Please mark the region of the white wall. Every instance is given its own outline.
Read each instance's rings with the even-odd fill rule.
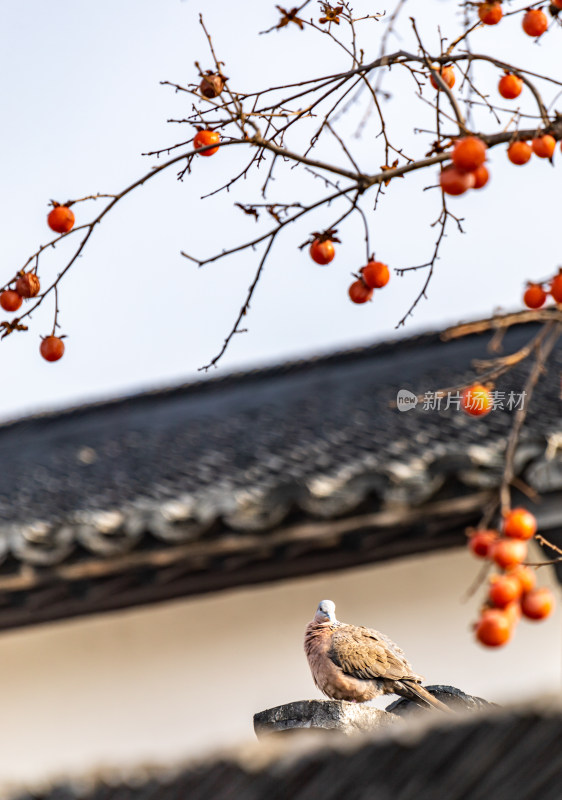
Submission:
[[[303,629],[321,598],[335,599],[341,620],[376,627],[395,639],[428,683],[447,683],[494,701],[518,700],[560,689],[561,667],[560,609],[548,622],[520,625],[514,641],[501,651],[487,651],[474,643],[468,626],[477,614],[478,597],[463,605],[459,601],[480,566],[464,552],[456,551],[246,590],[170,603],[156,607],[10,632],[0,636],[0,659],[2,682],[0,741],[0,782],[29,782],[61,773],[80,773],[98,767],[173,761],[253,738],[252,716],[255,711],[290,701],[320,696],[311,680],[302,648]],[[546,570],[541,570],[541,581],[552,581]]]

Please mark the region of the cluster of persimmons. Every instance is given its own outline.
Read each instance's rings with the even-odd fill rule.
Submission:
[[[537,523],[534,515],[524,508],[515,508],[505,513],[501,530],[479,530],[471,534],[468,545],[471,552],[479,558],[490,560],[499,570],[489,577],[487,598],[474,629],[477,640],[487,647],[497,647],[509,642],[521,617],[534,621],[543,620],[550,615],[554,607],[554,597],[549,587],[536,587],[536,571],[522,563],[527,559],[528,541],[536,535]]]
[[[529,36],[536,38],[540,37],[548,29],[548,18],[542,9],[538,8],[528,8],[522,19],[522,27],[524,32]],[[483,2],[478,4],[478,14],[481,21],[487,25],[495,25],[499,23],[503,17],[503,12],[501,0],[493,0],[490,2]],[[551,13],[555,16],[562,8],[562,0],[550,0]]]
[[[382,262],[376,261],[372,255],[367,264],[359,270],[355,280],[350,286],[348,292],[351,301],[356,304],[362,304],[372,299],[374,290],[382,288],[387,284],[390,278],[390,273],[387,265]],[[334,242],[340,242],[335,236],[335,230],[330,230],[322,234],[316,233],[310,245],[309,252],[312,260],[321,265],[326,265],[334,259],[335,255]]]
[[[452,164],[446,167],[441,171],[439,180],[441,188],[445,194],[456,196],[463,194],[470,189],[479,189],[485,186],[489,179],[489,173],[485,164],[487,152],[487,146],[481,139],[475,136],[466,136],[456,141],[451,152]],[[532,139],[531,145],[527,141],[515,139],[507,146],[507,156],[514,165],[522,165],[528,162],[533,154],[540,158],[552,159],[556,144],[555,138],[549,134],[544,134]],[[516,78],[508,75],[503,78]]]
[[[549,295],[557,303],[562,303],[562,268],[558,273],[542,283],[529,283],[523,297],[523,301],[528,308],[537,309],[543,306]]]
[[[489,173],[484,164],[486,157],[486,144],[476,137],[469,136],[457,141],[452,152],[452,164],[441,171],[440,184],[445,193],[451,195],[462,195],[470,188],[479,189],[486,185],[489,179]],[[516,165],[524,165],[530,160],[533,154],[540,158],[551,160],[556,146],[556,139],[548,133],[543,135],[538,135],[530,142],[514,138],[508,145],[506,152],[509,160]],[[522,18],[522,30],[528,35],[534,38],[540,37],[548,28],[548,18],[541,8],[529,8]],[[520,96],[524,86],[524,81],[519,75],[506,71],[498,81],[498,91],[502,98],[512,100]],[[481,22],[487,25],[497,25],[503,17],[502,4],[500,0],[478,4],[478,14]],[[456,77],[453,65],[434,65],[444,84],[450,89],[455,85]],[[551,13],[556,16],[562,9],[562,0],[554,0],[550,4]],[[429,79],[436,90],[442,89],[432,74]]]
[[[17,277],[9,283],[14,283],[14,289],[7,288],[0,293],[0,305],[5,311],[14,312],[21,307],[23,300],[28,300],[39,295],[41,287],[40,280],[35,270],[27,272],[21,270]],[[75,219],[74,213],[67,205],[63,205],[53,202],[53,207],[47,218],[47,223],[52,230],[60,234],[68,233],[74,225]],[[43,358],[50,362],[59,360],[64,355],[65,347],[62,337],[52,335],[41,338],[40,353]]]
[[[7,288],[0,293],[0,307],[4,310],[12,313],[18,311],[22,304],[23,300],[28,300],[38,296],[41,289],[41,283],[35,269],[28,272],[22,271],[8,285],[14,284],[14,288]],[[64,234],[71,232],[75,222],[75,216],[70,207],[73,203],[60,204],[52,201],[53,207],[47,218],[48,226],[57,233]],[[41,338],[40,353],[43,358],[50,362],[58,361],[63,355],[65,351],[63,337],[56,336],[52,334]],[[193,139],[194,149],[207,148],[199,154],[203,156],[212,156],[217,152],[220,139],[219,133],[211,130],[199,130]],[[217,145],[212,148],[208,145]]]

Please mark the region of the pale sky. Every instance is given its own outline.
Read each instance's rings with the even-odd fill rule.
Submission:
[[[163,79],[185,84],[198,79],[193,63],[212,64],[197,16],[201,9],[234,89],[248,91],[345,69],[349,63],[320,35],[291,28],[260,37],[257,33],[278,21],[273,2],[216,0],[203,6],[192,0],[28,0],[23,4],[5,4],[2,13],[2,168],[1,267],[4,283],[50,235],[45,220],[50,199],[64,200],[97,192],[116,192],[149,170],[152,162],[140,154],[192,137],[194,129],[165,122],[188,114],[192,100],[158,84]],[[53,307],[49,299],[34,316],[29,333],[13,335],[0,343],[3,372],[0,419],[200,378],[198,368],[214,357],[235,318],[257,264],[257,254],[249,253],[199,269],[179,255],[182,249],[203,257],[254,236],[259,226],[232,205],[257,199],[264,173],[208,201],[199,200],[244,166],[247,154],[241,146],[194,162],[192,174],[179,184],[173,168],[122,201],[96,231],[86,251],[60,287],[60,305],[67,350],[62,361],[49,365],[38,356],[39,335],[51,331]],[[497,308],[518,309],[525,280],[550,275],[558,264],[560,170],[535,158],[523,168],[509,165],[502,146],[490,154],[491,184],[484,190],[451,200],[451,209],[465,218],[466,236],[449,233],[428,295],[404,328],[394,328],[417,294],[423,274],[395,277],[367,306],[353,306],[346,296],[352,273],[365,263],[362,233],[357,219],[340,227],[343,242],[329,267],[319,267],[297,246],[339,214],[327,209],[284,232],[274,250],[247,320],[248,334],[237,336],[213,375],[413,333],[491,314]],[[428,227],[440,208],[439,192],[422,188],[435,182],[437,171],[393,181],[375,213],[370,194],[364,204],[377,257],[395,268],[425,262],[431,255],[436,232]],[[550,31],[538,46],[521,32],[519,17],[474,33],[472,47],[559,78],[560,29]],[[413,83],[405,71],[392,70],[383,87],[394,94],[387,113],[391,137],[418,158],[426,152],[431,137],[413,135],[413,128],[432,126],[432,110],[415,98]],[[366,108],[361,101],[338,128],[366,171],[375,173],[383,162],[381,143],[372,127],[360,141],[352,136]],[[436,42],[435,25],[455,36],[455,3],[411,1],[403,16],[417,14],[429,48]],[[270,200],[301,201],[317,190],[309,178],[287,170],[272,187]],[[43,259],[40,272],[47,281],[62,267],[68,242]],[[481,70],[480,87],[495,99],[499,71],[490,65]],[[365,57],[375,58],[384,26],[373,23]],[[316,155],[344,162],[337,145],[327,139]],[[403,39],[391,39],[389,48],[413,47],[409,26],[403,23]],[[90,217],[89,203],[76,208],[78,223]],[[358,14],[373,10],[372,2],[355,3]],[[546,91],[547,104],[554,98],[557,86]]]

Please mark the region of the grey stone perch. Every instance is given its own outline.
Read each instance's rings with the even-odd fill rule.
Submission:
[[[389,704],[384,711],[367,703],[355,703],[333,700],[314,700],[293,702],[259,712],[254,715],[254,728],[256,735],[260,739],[275,733],[284,733],[306,729],[336,731],[346,736],[372,731],[393,723],[400,717],[410,712],[435,713],[434,709],[427,709],[407,699],[401,698]],[[476,711],[495,705],[483,699],[470,696],[452,686],[435,685],[425,687],[438,699],[455,709]]]
[[[254,714],[254,729],[258,739],[273,733],[293,731],[300,729],[336,730],[340,733],[348,736],[360,732],[370,731],[393,722],[395,717],[384,710],[378,709],[370,705],[334,700],[308,700],[289,703]]]
[[[444,685],[431,685],[425,687],[434,696],[439,700],[449,706],[454,710],[478,711],[486,708],[497,707],[497,705],[478,697],[468,695],[456,687]],[[402,697],[387,705],[385,710],[393,715],[403,716],[405,714],[423,709],[415,703]]]

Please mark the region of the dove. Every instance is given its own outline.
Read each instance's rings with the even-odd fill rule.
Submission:
[[[373,629],[344,623],[336,619],[334,601],[324,599],[319,604],[313,619],[308,625],[305,632],[304,647],[315,685],[329,698],[354,702],[365,702],[384,694],[398,694],[423,706],[429,706],[445,711],[451,711],[447,706],[432,696],[421,684],[423,677],[414,673],[402,650],[387,636]]]

